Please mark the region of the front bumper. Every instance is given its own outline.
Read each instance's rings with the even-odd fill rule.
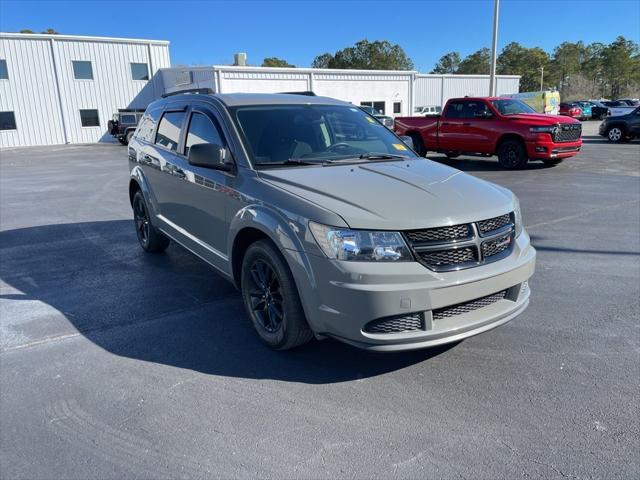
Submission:
[[[525,309],[529,301],[529,290],[526,283],[533,273],[535,266],[535,250],[530,244],[528,235],[524,231],[516,241],[511,256],[497,262],[465,270],[449,272],[433,272],[417,262],[389,264],[341,262],[313,256],[309,258],[316,282],[312,291],[301,292],[310,325],[317,334],[330,336],[365,349],[391,351],[425,348],[457,341],[496,327],[511,320]],[[370,322],[391,317],[412,315],[421,315],[424,320],[423,327],[418,330],[387,333],[373,333],[366,327]],[[457,309],[455,315],[434,318],[433,312],[486,297],[504,291],[508,292],[504,298],[477,309]]]
[[[536,159],[555,159],[568,158],[576,155],[581,149],[582,143],[582,139],[571,142],[555,143],[551,140],[540,139],[526,142],[527,153],[529,158]]]

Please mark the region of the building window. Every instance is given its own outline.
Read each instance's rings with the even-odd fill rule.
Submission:
[[[146,63],[131,63],[131,74],[133,80],[149,80],[148,67]]]
[[[99,127],[100,125],[99,119],[98,110],[94,109],[80,109],[80,115],[81,123],[82,127]]]
[[[400,114],[401,112],[402,103],[400,102],[394,102],[393,105],[393,113],[396,114]]]
[[[74,74],[74,79],[94,80],[93,79],[92,65],[90,61],[72,61]]]
[[[8,79],[8,70],[6,60],[2,59],[0,59],[0,80],[4,79]]]
[[[13,111],[5,111],[0,113],[0,131],[9,130],[15,130],[17,129],[16,125],[15,116]]]
[[[361,106],[365,106],[370,107],[374,109],[380,114],[384,115],[385,113],[385,102],[383,101],[365,101],[360,103]]]

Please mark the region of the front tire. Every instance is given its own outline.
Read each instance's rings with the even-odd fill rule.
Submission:
[[[615,143],[619,143],[624,141],[625,139],[625,134],[622,129],[622,128],[617,126],[613,126],[608,129],[607,133],[607,137],[610,142]]]
[[[243,259],[241,278],[241,289],[246,311],[261,341],[270,347],[277,350],[287,350],[304,344],[312,339],[313,333],[308,325],[293,277],[282,255],[269,240],[260,240],[249,247]]]
[[[134,215],[134,223],[138,240],[141,246],[146,252],[153,253],[161,253],[169,246],[170,240],[163,233],[158,230],[150,223],[149,211],[142,193],[139,189],[135,194],[132,203]]]
[[[501,166],[506,169],[511,170],[523,168],[527,164],[528,160],[526,149],[520,141],[514,140],[507,140],[500,144],[498,151],[498,159]]]

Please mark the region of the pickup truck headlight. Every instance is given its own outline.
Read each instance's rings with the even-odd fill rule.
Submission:
[[[516,238],[522,233],[523,229],[523,223],[520,205],[518,198],[514,194],[514,206],[515,234]]]
[[[534,126],[530,127],[529,131],[532,133],[553,133],[553,132],[556,127],[555,125],[550,125],[548,126]]]
[[[316,242],[328,258],[347,261],[375,261],[384,262],[413,261],[412,256],[400,232],[353,230],[327,226],[313,222],[309,222],[309,227]]]

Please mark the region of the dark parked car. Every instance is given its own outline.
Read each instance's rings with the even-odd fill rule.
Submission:
[[[613,117],[606,117],[599,127],[599,134],[608,138],[609,141],[616,143],[640,137],[640,107],[638,107],[626,115],[613,116]]]
[[[591,105],[591,119],[597,119],[602,120],[611,113],[610,112],[609,108],[601,102],[592,100],[577,101],[578,104],[587,103]]]
[[[109,133],[121,143],[126,146],[131,139],[138,124],[144,113],[144,110],[127,110],[123,109],[118,111],[108,123]]]

